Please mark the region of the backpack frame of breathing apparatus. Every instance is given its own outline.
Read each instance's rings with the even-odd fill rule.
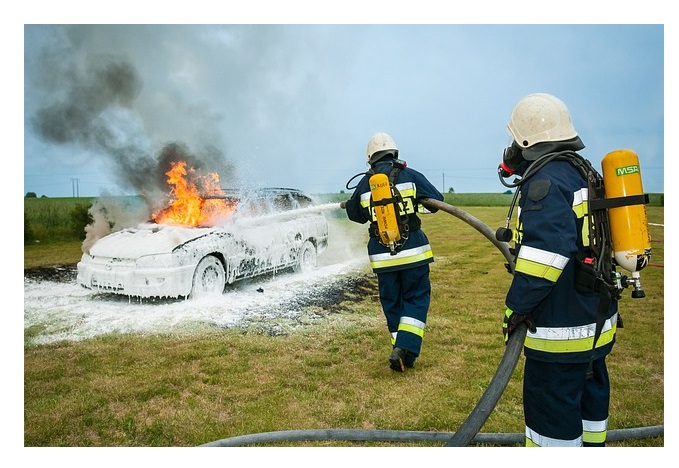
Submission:
[[[566,161],[575,167],[587,183],[588,193],[588,208],[585,221],[588,225],[589,244],[577,253],[576,272],[576,288],[582,292],[595,291],[610,298],[619,299],[623,289],[628,286],[627,277],[616,271],[617,264],[614,258],[614,244],[609,216],[609,210],[628,206],[648,204],[649,199],[647,194],[630,195],[607,199],[607,191],[605,185],[605,178],[593,167],[589,161],[571,150],[548,154],[532,162],[526,170],[522,178],[513,184],[508,186],[517,187],[527,180],[548,163],[555,160]],[[519,192],[517,188],[509,209],[506,227],[497,229],[496,236],[498,240],[507,242],[512,238],[509,226],[512,210],[516,204]],[[640,256],[638,270],[644,267],[650,256],[650,247],[645,254]],[[633,297],[645,297],[637,278]]]
[[[370,236],[376,239],[394,255],[398,253],[408,239],[411,231],[419,228],[419,219],[414,213],[411,217],[406,211],[403,198],[396,185],[399,173],[406,167],[406,162],[399,159],[394,159],[389,174],[377,173],[372,168],[365,174],[369,176],[369,182],[371,193],[370,201],[371,221],[369,229]]]

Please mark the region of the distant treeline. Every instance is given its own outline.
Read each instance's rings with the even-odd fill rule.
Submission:
[[[502,193],[444,193],[444,201],[450,205],[462,207],[465,206],[510,206],[514,191],[509,191]],[[352,193],[341,193],[339,194],[329,194],[313,195],[319,200],[325,203],[338,202],[348,199]],[[664,206],[664,193],[653,193],[649,195],[649,206]]]
[[[85,226],[91,223],[92,219],[89,214],[89,210],[98,197],[76,197],[55,198],[27,196],[24,200],[24,238],[25,242],[78,239],[85,239]],[[509,206],[513,193],[509,191],[505,193],[444,193],[444,202],[454,206]],[[340,202],[349,198],[352,193],[338,193],[334,194],[311,194],[312,198],[321,203],[327,203]],[[650,206],[664,206],[664,194],[660,193],[649,194]],[[131,206],[142,202],[141,197],[120,197],[122,203]]]

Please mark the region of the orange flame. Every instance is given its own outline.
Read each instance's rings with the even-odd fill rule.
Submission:
[[[213,226],[218,222],[227,218],[232,214],[235,208],[234,203],[224,198],[203,198],[224,196],[224,192],[219,186],[219,176],[215,173],[210,173],[205,176],[200,175],[192,168],[187,169],[187,162],[181,161],[172,164],[172,168],[166,173],[168,177],[167,183],[171,185],[170,192],[171,201],[169,206],[153,213],[152,218],[157,224],[167,224],[192,227],[203,226]]]

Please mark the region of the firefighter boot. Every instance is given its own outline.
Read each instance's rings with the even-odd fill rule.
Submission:
[[[406,350],[398,347],[394,347],[391,354],[389,358],[390,366],[391,369],[398,372],[405,372],[405,368]]]
[[[404,360],[404,364],[406,368],[414,368],[414,364],[417,357],[415,354],[409,351],[406,351],[406,355]]]

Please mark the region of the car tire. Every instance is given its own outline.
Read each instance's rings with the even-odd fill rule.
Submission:
[[[198,264],[194,273],[192,287],[190,295],[193,298],[214,295],[219,295],[223,293],[225,286],[225,281],[226,277],[224,267],[221,262],[217,257],[211,255],[203,258]]]
[[[307,240],[302,245],[298,252],[297,263],[294,269],[297,272],[306,272],[315,269],[317,262],[317,253],[316,248],[311,241]]]

